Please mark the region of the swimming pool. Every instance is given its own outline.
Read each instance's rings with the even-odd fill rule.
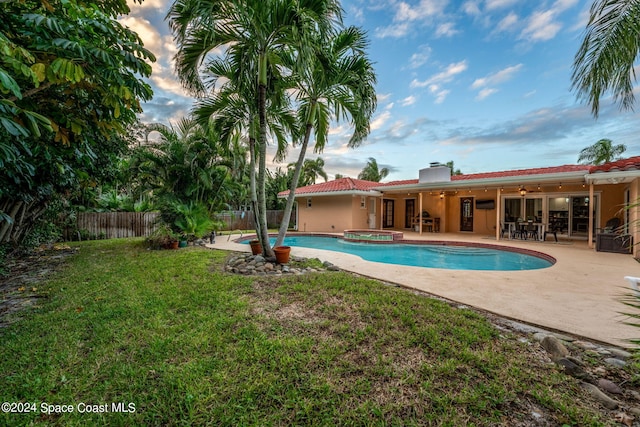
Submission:
[[[433,268],[464,270],[499,270],[508,271],[541,269],[549,267],[554,264],[553,258],[531,251],[527,253],[502,249],[497,246],[488,245],[464,246],[457,242],[442,242],[442,244],[414,244],[410,243],[384,244],[353,242],[348,242],[333,236],[288,235],[284,240],[284,244],[289,246],[328,250],[356,255],[366,260],[371,261],[392,264]],[[241,243],[248,243],[247,239]]]

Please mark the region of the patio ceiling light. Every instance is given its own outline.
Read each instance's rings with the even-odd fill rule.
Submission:
[[[443,199],[445,195],[444,191],[440,192],[440,199]]]
[[[520,195],[523,197],[525,197],[527,193],[527,191],[525,187],[523,186],[519,188]]]

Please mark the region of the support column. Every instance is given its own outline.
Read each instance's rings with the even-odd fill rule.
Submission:
[[[588,219],[589,223],[588,230],[588,247],[592,250],[594,247],[593,239],[594,235],[594,228],[593,230],[594,218],[593,214],[594,206],[594,185],[592,181],[589,186],[589,199],[588,210],[589,208]]]
[[[635,178],[630,185],[629,198],[629,216],[628,233],[633,236],[633,255],[635,259],[640,257],[640,234],[640,208],[638,204],[640,203],[640,178]]]
[[[422,216],[423,208],[423,196],[422,192],[419,193],[419,233],[421,236],[423,232],[422,229],[422,225],[423,220]]]
[[[496,225],[496,241],[501,240],[502,229],[501,218],[501,195],[500,188],[496,188],[496,217],[495,221]]]
[[[380,216],[379,214],[380,219],[379,226],[379,230],[383,230],[384,218],[384,216],[386,213],[383,208],[384,208],[384,195],[380,196]]]

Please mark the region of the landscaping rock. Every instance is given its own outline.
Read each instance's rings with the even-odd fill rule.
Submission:
[[[624,361],[616,358],[607,358],[603,360],[605,361],[604,362],[610,365],[621,368],[626,366],[628,364]]]
[[[248,254],[240,254],[229,257],[224,269],[225,271],[236,274],[249,275],[298,275],[322,271],[325,269],[321,268],[312,268],[310,267],[302,269],[297,267],[293,267],[287,264],[277,264],[275,258],[264,257],[260,254],[256,255]],[[322,265],[327,269],[334,271],[340,270],[331,264],[326,262]],[[290,261],[294,263],[300,263],[306,259],[298,257],[291,257]]]
[[[619,403],[613,399],[608,396],[599,389],[595,385],[584,382],[580,384],[583,389],[587,390],[592,397],[593,397],[607,408],[612,410],[618,408]]]
[[[610,347],[612,348],[607,348],[608,352],[610,352],[614,357],[623,360],[627,360],[630,356],[631,358],[631,353],[628,352],[624,350],[618,348]]]
[[[552,360],[556,361],[555,360],[563,358],[570,354],[568,350],[561,341],[557,338],[553,336],[547,336],[542,339],[541,344],[544,349],[548,352]]]
[[[560,366],[562,366],[565,372],[575,378],[587,381],[591,381],[592,380],[588,373],[579,365],[566,358],[561,358],[555,361]]]
[[[612,394],[623,394],[623,390],[616,384],[609,380],[608,379],[600,378],[597,382],[597,386],[602,390]]]

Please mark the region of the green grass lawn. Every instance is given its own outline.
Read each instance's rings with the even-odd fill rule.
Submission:
[[[36,405],[36,413],[18,414],[0,413],[1,425],[216,425],[512,425],[532,419],[533,410],[543,415],[550,425],[598,425],[608,422],[581,397],[576,381],[558,371],[555,365],[543,363],[526,344],[502,335],[483,316],[411,292],[341,272],[327,272],[287,278],[243,277],[222,273],[226,252],[194,248],[171,251],[147,251],[139,239],[83,242],[77,255],[71,256],[65,268],[37,290],[48,297],[21,320],[0,331],[0,393],[2,402],[30,402]],[[73,412],[44,414],[45,405],[72,405]],[[103,413],[78,413],[87,408],[108,411]]]

